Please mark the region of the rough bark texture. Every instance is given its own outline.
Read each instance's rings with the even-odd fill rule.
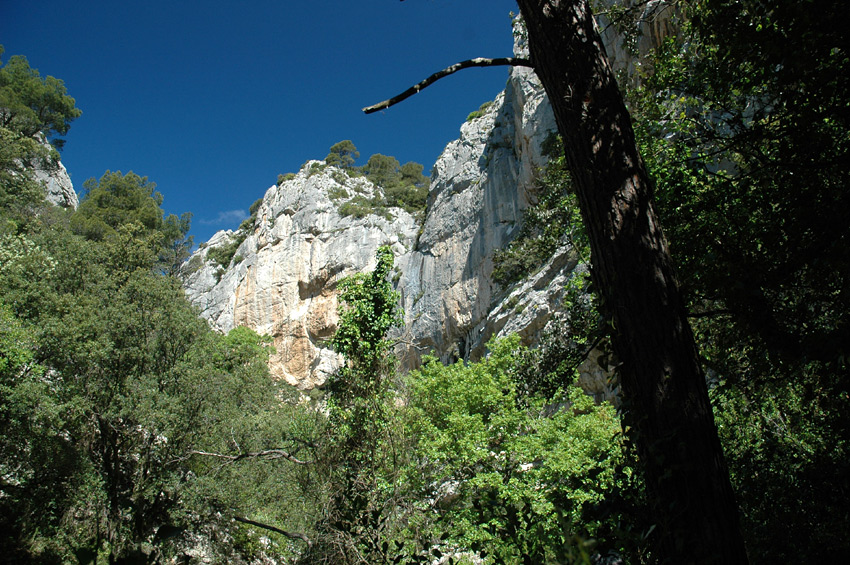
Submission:
[[[620,379],[630,425],[643,462],[659,538],[658,553],[664,563],[747,563],[747,559],[738,525],[737,511],[696,350],[668,250],[652,205],[651,184],[637,150],[629,116],[611,70],[586,0],[517,0],[527,25],[532,63],[550,99],[573,175],[584,220],[591,240],[593,279],[603,299],[603,309],[611,318],[613,347],[621,362]]]

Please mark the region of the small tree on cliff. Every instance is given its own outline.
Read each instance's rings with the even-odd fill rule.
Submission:
[[[40,132],[51,138],[54,146],[60,149],[65,141],[56,137],[67,134],[71,122],[82,114],[75,106],[75,100],[68,95],[63,81],[52,76],[42,78],[36,69],[31,68],[26,58],[22,56],[13,56],[0,70],[0,126],[31,137]],[[4,50],[0,45],[0,56]]]
[[[335,144],[330,148],[329,153],[325,158],[327,164],[339,167],[343,169],[351,169],[360,155],[358,150],[351,140],[344,140]]]

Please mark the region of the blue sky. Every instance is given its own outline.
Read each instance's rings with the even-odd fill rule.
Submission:
[[[456,138],[466,116],[505,87],[507,67],[469,69],[441,81],[396,107],[366,117],[359,109],[394,95],[439,69],[466,58],[510,56],[512,43],[509,13],[517,10],[514,0],[406,0],[248,1],[0,0],[0,43],[5,46],[4,62],[11,55],[23,54],[40,73],[63,79],[83,114],[70,128],[62,158],[79,193],[86,178],[101,176],[107,170],[133,171],[157,183],[167,213],[192,212],[196,244],[221,228],[236,228],[252,202],[263,195],[279,173],[296,172],[306,160],[324,157],[333,143],[351,138],[360,151],[362,164],[374,152],[424,164],[427,172],[448,142]]]

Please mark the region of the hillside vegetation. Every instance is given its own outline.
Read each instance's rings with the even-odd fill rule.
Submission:
[[[8,562],[54,563],[267,562],[310,564],[336,563],[656,563],[656,524],[650,523],[641,462],[620,418],[630,407],[595,402],[576,387],[578,366],[595,347],[606,366],[617,366],[607,343],[617,328],[599,314],[588,280],[572,279],[565,292],[563,324],[529,349],[515,337],[491,341],[486,359],[445,365],[430,357],[407,375],[399,371],[389,333],[402,322],[390,248],[379,248],[374,269],[339,282],[340,322],[330,344],[346,363],[312,399],[269,377],[270,339],[243,327],[216,334],[189,303],[175,274],[191,250],[190,215],[165,215],[155,183],[133,172],[108,171],[87,183],[77,211],[51,206],[31,171],[34,160],[59,159],[39,136],[59,147],[80,112],[59,79],[40,76],[23,57],[11,57],[0,69],[0,549]],[[621,77],[644,159],[654,178],[657,203],[678,267],[738,505],[749,556],[753,563],[834,562],[850,553],[847,483],[850,476],[850,351],[850,225],[847,221],[850,150],[850,60],[844,29],[848,8],[837,2],[701,0],[679,5],[678,30],[634,74]],[[494,278],[506,290],[525,278],[567,242],[591,262],[559,140],[549,138],[550,159],[514,243],[494,257]],[[333,145],[324,162],[349,177],[364,176],[383,190],[376,200],[346,200],[339,213],[353,215],[396,207],[424,215],[429,185],[421,165],[378,154],[356,167],[359,152],[350,140]],[[236,240],[210,257],[224,268],[235,260]],[[629,30],[636,13],[614,10],[610,16]]]

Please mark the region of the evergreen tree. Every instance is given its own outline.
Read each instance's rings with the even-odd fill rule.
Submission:
[[[72,121],[81,115],[81,111],[75,107],[75,100],[68,95],[63,81],[51,76],[42,78],[37,70],[31,68],[26,58],[21,56],[13,56],[0,70],[0,126],[32,138],[40,132],[47,136],[58,149],[65,142],[55,136],[66,135]],[[4,50],[0,45],[0,56]]]
[[[330,149],[329,153],[325,158],[326,165],[336,166],[345,169],[351,169],[360,155],[355,146],[351,140],[343,140],[333,145]]]

